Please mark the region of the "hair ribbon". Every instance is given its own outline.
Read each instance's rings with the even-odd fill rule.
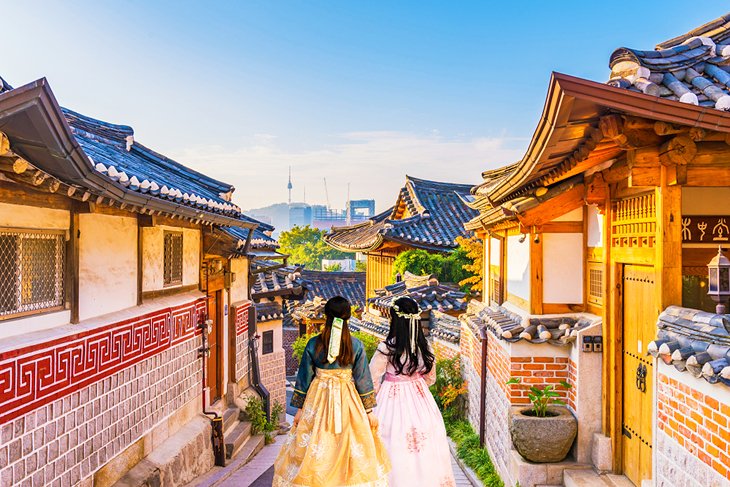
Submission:
[[[340,318],[334,318],[332,324],[329,341],[328,348],[328,353],[327,360],[330,364],[336,361],[340,351],[342,330],[343,329],[344,321]]]
[[[410,314],[401,312],[397,305],[393,305],[393,308],[397,316],[409,320],[410,342],[410,350],[412,354],[415,354],[416,352],[418,324],[421,317],[420,313],[414,313]]]

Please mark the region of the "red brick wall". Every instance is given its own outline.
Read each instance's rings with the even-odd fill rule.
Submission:
[[[730,479],[730,405],[723,403],[675,379],[659,373],[658,378],[657,405],[657,428],[679,444],[691,455],[696,457],[726,479]]]
[[[542,387],[549,385],[555,386],[560,395],[561,399],[574,409],[574,397],[570,397],[569,390],[560,385],[561,381],[569,381],[571,368],[570,359],[558,357],[512,357],[510,363],[510,372],[512,377],[520,378],[520,383],[510,385],[510,403],[515,404],[529,404],[529,388],[533,386]]]
[[[455,345],[448,343],[442,343],[438,340],[435,339],[432,343],[433,343],[433,350],[436,360],[451,359],[455,357],[460,355],[460,349]]]

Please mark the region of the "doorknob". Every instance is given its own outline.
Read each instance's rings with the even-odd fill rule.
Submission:
[[[646,384],[647,368],[643,363],[639,363],[636,370],[636,388],[642,392],[646,392]]]

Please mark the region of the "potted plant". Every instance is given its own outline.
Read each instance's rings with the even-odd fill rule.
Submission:
[[[543,463],[560,462],[567,456],[577,434],[577,421],[573,415],[567,408],[553,385],[547,385],[542,388],[531,386],[528,395],[532,407],[514,406],[511,412],[510,432],[513,444],[522,457],[536,463]],[[512,378],[506,383],[509,385],[521,383],[518,378]],[[560,384],[568,390],[572,386],[566,382],[562,380]]]

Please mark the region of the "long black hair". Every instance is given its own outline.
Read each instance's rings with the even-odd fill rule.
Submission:
[[[390,330],[385,343],[388,349],[389,361],[396,370],[397,374],[413,375],[419,368],[419,354],[424,364],[419,372],[426,374],[430,372],[434,364],[435,356],[431,351],[419,321],[416,327],[416,348],[415,353],[410,349],[411,335],[410,319],[398,315],[398,312],[405,314],[420,314],[421,310],[418,304],[411,297],[401,297],[392,304],[399,310],[391,309]]]
[[[335,296],[327,301],[324,309],[326,320],[315,346],[315,353],[319,355],[323,353],[326,358],[329,345],[332,325],[335,318],[339,318],[343,320],[340,349],[337,361],[342,367],[354,363],[354,354],[351,336],[348,324],[351,314],[351,306],[349,302],[346,298],[339,296]]]

